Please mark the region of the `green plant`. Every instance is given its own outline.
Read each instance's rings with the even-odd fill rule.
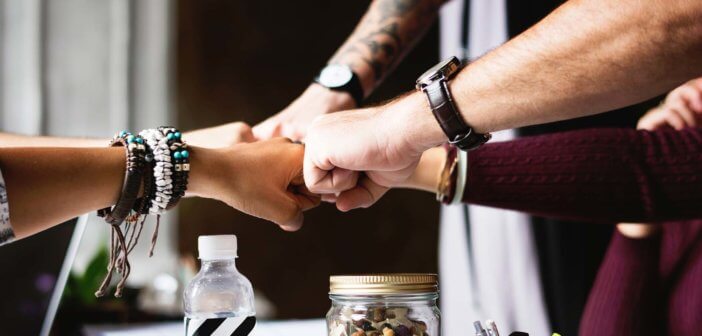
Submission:
[[[99,287],[104,278],[109,260],[109,252],[106,246],[102,246],[95,254],[82,274],[77,274],[75,271],[70,274],[64,294],[64,298],[66,301],[85,306],[89,306],[98,302],[98,298],[96,298],[94,293]]]

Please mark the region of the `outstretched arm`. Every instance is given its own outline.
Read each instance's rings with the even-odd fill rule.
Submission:
[[[702,2],[695,0],[623,0],[614,2],[605,0],[571,0],[526,32],[462,70],[450,84],[450,89],[462,117],[479,132],[487,132],[590,115],[632,104],[661,93],[702,74]],[[357,111],[327,115],[316,120],[308,135],[304,178],[312,191],[328,193],[342,192],[339,197],[351,208],[372,204],[384,191],[388,181],[402,179],[412,172],[422,152],[447,140],[433,116],[422,93],[414,92],[384,106]],[[365,171],[367,177],[356,182],[358,174],[349,174],[348,170]]]
[[[465,120],[479,132],[488,132],[579,117],[608,111],[639,102],[669,90],[702,73],[702,2],[695,0],[624,0],[615,2],[603,0],[571,0],[529,30],[464,69],[450,85],[452,93]],[[421,137],[422,142],[431,145],[445,141],[445,137],[434,120],[421,93],[414,93],[396,104],[391,113],[405,111],[404,118],[409,124],[432,126]]]
[[[329,64],[337,64],[348,65],[359,77],[365,96],[370,95],[374,90],[421,38],[435,20],[440,6],[447,0],[377,0],[372,2],[368,10],[350,36],[329,60]],[[303,138],[309,125],[316,116],[356,107],[352,98],[348,93],[332,91],[318,84],[311,84],[300,97],[285,109],[254,128],[255,135],[260,139],[281,135],[296,139]]]
[[[468,154],[468,173],[464,202],[520,211],[543,216],[612,223],[619,222],[655,222],[692,219],[702,217],[702,196],[699,192],[702,186],[702,128],[689,128],[682,131],[666,130],[652,131],[640,131],[624,129],[596,129],[553,134],[523,138],[507,142],[488,144]],[[441,148],[425,152],[413,176],[397,186],[436,192],[439,172],[446,157]]]
[[[22,238],[39,232],[78,215],[112,205],[116,202],[122,187],[126,162],[124,148],[0,148],[0,171],[4,179],[9,207],[10,223],[17,238]],[[214,149],[191,147],[191,168],[188,195],[217,199],[241,211],[272,221],[289,230],[297,229],[302,223],[302,211],[316,206],[318,197],[305,192],[301,175],[303,147],[280,138],[262,142],[235,145],[225,148]]]

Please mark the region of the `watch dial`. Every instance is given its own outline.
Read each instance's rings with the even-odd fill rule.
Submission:
[[[342,65],[329,65],[320,72],[319,78],[319,82],[323,85],[330,88],[336,88],[341,87],[347,84],[352,78],[353,74],[351,70],[348,66]]]

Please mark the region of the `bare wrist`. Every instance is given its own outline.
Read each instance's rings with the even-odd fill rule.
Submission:
[[[397,187],[421,190],[433,193],[437,193],[437,188],[440,179],[441,173],[447,157],[446,152],[442,147],[435,147],[424,152],[413,174],[403,183],[397,185]]]
[[[446,142],[447,140],[445,135],[434,117],[426,99],[420,92],[413,92],[389,104],[384,114],[392,120],[391,125],[398,125],[400,129],[394,130],[397,132],[394,136],[402,137],[409,147],[416,152],[420,153]]]
[[[221,150],[201,147],[196,147],[190,146],[191,155],[189,181],[186,193],[188,197],[194,196],[208,198],[214,198],[215,190],[217,186],[216,175],[218,177],[217,170],[220,165],[218,163]]]
[[[302,95],[309,95],[321,97],[324,102],[324,105],[328,107],[326,113],[330,113],[350,109],[357,108],[356,104],[350,93],[339,91],[335,91],[325,87],[317,83],[312,83]]]

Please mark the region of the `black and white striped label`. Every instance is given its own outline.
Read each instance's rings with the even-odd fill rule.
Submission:
[[[242,316],[240,317],[202,319],[197,319],[185,318],[185,336],[248,336],[256,324],[256,320],[255,316]]]

